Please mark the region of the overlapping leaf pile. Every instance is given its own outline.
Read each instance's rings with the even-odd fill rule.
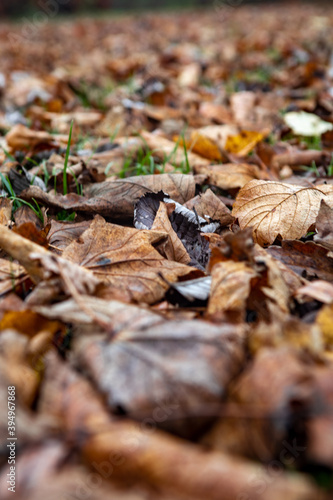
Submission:
[[[0,383],[1,411],[0,498],[12,498],[7,483],[7,386],[16,386],[17,458],[16,499],[32,500],[60,498],[141,500],[145,499],[306,500],[331,498],[333,459],[333,96],[333,12],[330,6],[233,7],[220,3],[213,11],[189,12],[75,21],[38,26],[27,41],[23,24],[0,26],[0,180]]]

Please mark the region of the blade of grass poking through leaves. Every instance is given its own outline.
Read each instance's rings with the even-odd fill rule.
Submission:
[[[8,159],[15,162],[16,160],[14,156],[9,153],[6,149],[2,147],[2,148],[7,159]]]
[[[186,145],[185,136],[185,135],[183,131],[182,138],[183,143],[185,158],[185,164],[186,170],[185,168],[184,173],[189,173],[191,169],[190,170],[190,165],[189,163],[187,149]]]
[[[14,197],[16,196],[12,186],[7,176],[5,176],[1,173],[0,172],[0,177],[3,185],[7,191],[10,196]]]
[[[327,169],[327,174],[329,177],[333,176],[333,154],[332,152],[331,160],[329,165]]]
[[[73,125],[73,119],[71,122],[70,128],[69,135],[66,152],[64,167],[63,172],[63,194],[66,195],[68,191],[67,184],[67,168],[70,150],[71,141]]]

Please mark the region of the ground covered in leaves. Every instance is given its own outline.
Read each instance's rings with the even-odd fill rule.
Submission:
[[[27,23],[0,25],[0,249],[0,420],[1,442],[0,497],[11,498],[7,438],[15,433],[15,497],[21,500],[64,499],[108,499],[307,500],[331,498],[333,457],[333,11],[331,5],[229,6],[221,2],[213,10],[99,19],[58,20],[28,29]],[[16,419],[7,404],[8,385],[16,395]]]

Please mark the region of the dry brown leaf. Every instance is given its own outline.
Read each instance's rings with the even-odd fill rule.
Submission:
[[[286,450],[290,450],[289,445],[299,446],[298,453],[294,457],[293,463],[303,454],[303,459],[306,452],[306,447],[300,436],[290,443],[288,439],[288,423],[292,424],[293,415],[302,409],[306,409],[307,397],[312,393],[310,367],[298,357],[288,345],[277,349],[262,348],[258,353],[253,361],[233,386],[229,403],[226,409],[226,417],[221,419],[209,437],[209,441],[213,448],[240,454],[268,462],[278,457],[283,464],[286,459]],[[297,401],[296,407],[291,403]]]
[[[278,182],[258,180],[252,180],[240,190],[233,206],[232,215],[239,219],[240,228],[253,227],[253,238],[261,245],[272,244],[279,234],[284,239],[298,239],[305,235],[311,226],[315,223],[320,207],[321,200],[324,199],[329,205],[333,207],[333,187],[326,185],[307,188]]]
[[[161,136],[155,135],[146,131],[142,131],[140,135],[144,139],[144,144],[150,148],[155,156],[163,162],[167,157],[169,162],[175,165],[184,167],[188,159],[189,164],[192,168],[196,165],[208,165],[210,161],[190,151],[187,152],[187,159],[186,157],[184,149],[180,144],[178,145]],[[169,192],[168,194],[174,199]]]
[[[68,141],[68,135],[52,134],[47,133],[49,132],[31,130],[27,127],[21,124],[16,124],[10,131],[6,136],[7,143],[9,147],[12,151],[24,150],[36,147],[38,145],[46,145],[56,147],[62,145],[62,146],[66,145]]]
[[[74,222],[63,222],[52,220],[50,224],[50,228],[47,236],[47,240],[50,245],[58,249],[62,250],[67,247],[70,243],[78,238],[91,224],[91,220],[84,221],[76,223]]]
[[[332,414],[333,406],[333,402],[332,379],[333,375],[332,365],[331,363],[327,366],[318,366],[314,371],[315,385],[316,383],[315,392],[317,400],[324,402],[324,411],[317,411],[307,425],[307,434],[308,438],[307,445],[307,457],[309,461],[317,463],[332,469],[333,463],[333,418]]]
[[[0,337],[0,377],[8,381],[9,386],[16,385],[17,398],[28,406],[32,406],[40,381],[38,373],[32,367],[29,362],[27,354],[28,338],[11,329],[2,330]]]
[[[333,205],[329,205],[322,199],[319,212],[316,221],[316,226],[317,234],[313,236],[315,242],[322,245],[332,251],[333,251]]]
[[[17,289],[17,288],[21,282],[27,279],[27,276],[24,268],[18,264],[4,259],[0,259],[0,294],[3,295],[7,293]]]
[[[58,428],[70,434],[88,464],[108,464],[111,458],[118,458],[118,464],[112,470],[111,481],[115,478],[122,481],[127,485],[132,481],[140,480],[155,487],[154,499],[158,490],[166,488],[174,499],[179,495],[193,499],[220,500],[222,490],[225,500],[232,500],[245,494],[257,500],[279,500],[283,494],[289,500],[324,500],[317,488],[303,477],[281,473],[278,481],[271,481],[271,477],[266,469],[241,458],[234,458],[223,453],[210,452],[194,445],[166,434],[154,428],[153,433],[150,425],[162,417],[164,412],[171,412],[170,405],[156,407],[157,411],[151,419],[140,424],[125,419],[114,421],[103,405],[102,400],[88,381],[57,357],[49,355],[47,359],[45,376],[46,382],[42,388],[41,407],[47,415],[51,414],[60,419]],[[258,475],[263,479],[266,489],[258,491],[258,486],[252,479]],[[237,474],[237,481],[233,480]]]
[[[310,297],[321,302],[325,304],[329,304],[333,303],[333,284],[327,282],[323,280],[316,280],[298,288],[296,293],[296,297],[301,297],[303,296]]]
[[[173,209],[174,205],[167,204],[160,202],[158,211],[157,211],[151,230],[158,232],[165,232],[167,236],[167,242],[159,244],[159,250],[166,259],[185,264],[189,264],[191,258],[181,241],[172,227],[169,217],[169,211]]]
[[[11,329],[15,330],[19,332],[28,336],[32,336],[37,334],[41,331],[45,330],[49,331],[54,332],[59,328],[59,323],[47,320],[40,315],[32,311],[28,310],[24,310],[22,311],[9,311],[5,312],[0,322],[0,330]]]
[[[111,324],[114,332],[117,333],[127,329],[140,330],[151,327],[164,321],[159,314],[155,313],[150,310],[116,300],[106,300],[92,296],[84,296],[83,299],[90,309],[94,310],[98,318],[103,322]],[[72,298],[46,307],[36,304],[33,308],[33,310],[50,319],[58,319],[66,323],[70,323],[79,326],[82,331],[83,326],[88,326],[87,330],[92,333],[96,333],[96,323],[94,323],[94,318],[89,315]],[[89,329],[89,325],[93,325],[93,330]]]
[[[10,200],[6,198],[1,198],[0,201],[0,225],[7,226],[8,226],[11,220],[12,206],[13,202]]]
[[[162,299],[167,289],[167,285],[158,274],[162,273],[165,279],[171,282],[176,281],[178,277],[189,275],[199,276],[203,274],[188,266],[165,259],[152,245],[166,237],[165,233],[158,233],[154,231],[142,231],[135,229],[107,223],[98,215],[78,240],[71,243],[64,251],[63,257],[93,271],[95,276],[109,283],[114,287],[127,293],[128,298],[139,302],[152,303]]]
[[[201,74],[201,67],[199,63],[195,62],[193,62],[183,67],[178,77],[178,81],[180,86],[183,87],[194,87],[198,85],[200,76]]]
[[[200,103],[199,111],[201,115],[207,118],[212,120],[217,123],[232,123],[231,113],[226,106],[207,101],[205,101]]]
[[[27,205],[23,205],[15,210],[14,217],[15,223],[18,227],[25,223],[29,222],[33,223],[35,227],[39,230],[46,226],[47,218],[46,212],[42,207],[41,209],[43,213],[43,223],[33,210]]]
[[[35,199],[39,202],[51,207],[69,210],[79,211],[91,214],[98,214],[113,218],[125,218],[132,217],[134,213],[134,204],[143,195],[148,192],[157,192],[162,190],[166,193],[174,200],[182,204],[193,197],[195,193],[195,183],[193,175],[175,174],[162,174],[160,175],[148,175],[138,176],[92,184],[90,187],[85,189],[85,196],[80,196],[74,193],[71,193],[64,196],[44,193],[40,188],[33,186],[21,193],[22,198],[28,200]]]
[[[251,125],[253,123],[255,114],[254,113],[256,98],[256,94],[251,91],[242,91],[233,93],[230,100],[231,102],[231,109],[236,123],[242,127]]]
[[[272,246],[267,249],[267,252],[286,266],[299,275],[307,279],[322,279],[333,283],[333,259],[329,257],[329,250],[311,241],[304,243],[300,241],[282,241],[282,246]]]
[[[117,332],[116,338],[110,341],[98,338],[94,335],[87,337],[79,336],[74,346],[75,363],[89,374],[94,383],[105,396],[109,408],[116,413],[120,412],[137,420],[149,418],[158,404],[164,403],[171,405],[172,413],[160,422],[156,422],[158,426],[186,437],[192,437],[206,424],[210,422],[230,381],[240,369],[243,359],[242,339],[244,328],[230,325],[214,326],[202,321],[173,321],[161,319],[159,323],[147,328],[147,323],[140,328],[128,325],[127,329]],[[196,357],[196,370],[193,372],[193,357]]]
[[[46,238],[46,232],[43,230],[37,228],[33,222],[25,222],[17,226],[13,227],[12,231],[21,236],[43,247],[47,247],[48,245]]]
[[[218,316],[225,312],[234,313],[238,320],[245,319],[245,315],[246,303],[250,293],[251,287],[251,280],[257,277],[257,272],[247,264],[243,262],[225,261],[217,264],[213,267],[212,274],[212,279],[211,292],[208,304],[207,313],[212,316]]]
[[[227,207],[211,190],[212,189],[207,189],[204,194],[201,194],[190,200],[184,205],[192,211],[194,207],[198,214],[198,215],[204,218],[208,217],[212,219],[220,222],[222,226],[226,226],[232,223],[234,219],[230,211]]]
[[[250,164],[236,164],[228,163],[221,165],[204,166],[195,168],[195,173],[206,174],[207,176],[207,183],[214,185],[224,190],[235,189],[242,187],[253,179],[259,179],[263,177],[258,166]]]

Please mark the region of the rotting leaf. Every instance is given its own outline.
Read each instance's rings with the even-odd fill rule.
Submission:
[[[266,251],[275,258],[280,261],[296,273],[307,279],[322,279],[333,283],[333,259],[329,257],[329,250],[311,241],[304,243],[300,241],[290,241],[286,240],[282,242],[282,246],[272,246]]]
[[[162,426],[185,435],[189,435],[208,420],[202,416],[211,406],[211,412],[218,406],[230,380],[239,370],[243,357],[241,345],[242,329],[226,325],[221,327],[213,326],[201,321],[166,321],[161,324],[143,330],[130,328],[118,333],[114,341],[110,343],[107,339],[97,340],[93,337],[78,340],[75,348],[77,364],[88,372],[100,389],[107,397],[108,406],[115,412],[119,407],[130,417],[141,420],[150,417],[157,404],[169,404],[172,411],[161,423]],[[196,370],[192,365],[192,358],[196,358]],[[191,423],[185,418],[191,416]]]

